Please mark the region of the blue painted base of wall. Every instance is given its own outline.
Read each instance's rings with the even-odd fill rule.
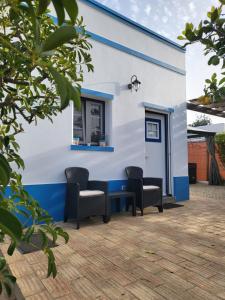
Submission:
[[[54,219],[54,221],[62,221],[64,217],[64,207],[66,195],[66,183],[58,183],[54,184],[49,184],[27,185],[25,187],[26,191],[36,200],[40,203],[40,206],[48,212]],[[126,186],[127,182],[126,180],[113,180],[109,182],[109,192],[112,192],[122,190],[123,186]],[[123,210],[125,207],[125,199],[121,199],[120,204],[120,210]],[[116,203],[112,201],[112,213],[117,211]],[[25,217],[18,215],[19,219],[23,224],[26,220]],[[9,188],[6,193],[7,197],[10,193]]]
[[[30,195],[39,202],[41,207],[49,212],[49,214],[53,217],[55,221],[62,221],[63,219],[65,199],[66,197],[66,183],[58,183],[56,184],[48,184],[30,185],[26,185],[25,188]],[[174,177],[174,194],[176,201],[183,201],[189,199],[189,182],[188,177]],[[109,192],[119,191],[125,189],[127,185],[127,180],[110,180],[109,183]],[[126,199],[121,199],[119,209],[114,200],[112,203],[112,212],[123,211],[125,208]],[[25,222],[24,218],[20,218],[21,222]],[[7,193],[8,195],[10,191],[8,189]]]
[[[185,177],[175,177],[173,178],[174,190],[174,195],[175,199],[177,202],[182,201],[189,200],[189,177],[187,176],[183,176]]]

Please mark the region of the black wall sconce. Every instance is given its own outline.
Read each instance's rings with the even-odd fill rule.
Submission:
[[[128,85],[128,89],[133,90],[133,89],[137,92],[139,90],[141,83],[137,78],[136,74],[135,76],[134,74],[131,78],[131,81]]]

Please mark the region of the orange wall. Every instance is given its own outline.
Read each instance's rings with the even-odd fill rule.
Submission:
[[[207,145],[205,141],[200,141],[196,142],[188,142],[188,162],[191,163],[197,163],[197,180],[202,181],[207,181],[208,179],[208,174],[207,170],[209,165],[209,157],[207,149]],[[219,166],[221,176],[225,179],[225,169],[219,157],[218,152],[216,156],[217,157],[217,161]]]

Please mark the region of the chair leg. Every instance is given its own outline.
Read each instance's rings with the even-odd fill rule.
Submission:
[[[67,217],[64,217],[64,223],[66,223],[68,219]]]
[[[129,210],[129,205],[130,207],[129,202],[129,200],[127,200],[126,205],[126,210],[128,213]]]
[[[81,221],[77,220],[77,230],[81,229],[80,228],[80,222]]]
[[[133,199],[132,206],[132,215],[135,216],[136,216],[136,203]]]
[[[111,218],[110,216],[104,215],[103,216],[103,222],[105,223],[109,223],[109,222]]]
[[[163,213],[163,206],[158,206],[159,213]]]
[[[143,209],[141,209],[141,216],[143,216]]]

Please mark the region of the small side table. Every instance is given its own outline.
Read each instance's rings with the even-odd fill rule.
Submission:
[[[115,200],[113,199],[119,200],[119,202],[117,202],[117,206],[118,205],[120,204],[120,199],[122,198],[126,198],[127,202],[127,206],[126,207],[128,211],[129,203],[128,201],[131,200],[132,206],[132,215],[135,216],[136,216],[136,197],[135,193],[126,191],[119,191],[117,192],[112,192],[108,194],[108,198],[111,200]]]

